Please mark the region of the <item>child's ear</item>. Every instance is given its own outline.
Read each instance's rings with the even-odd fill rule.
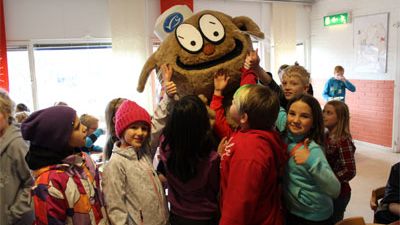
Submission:
[[[307,93],[308,93],[309,87],[311,85],[307,84],[304,88],[304,92]]]
[[[243,113],[240,117],[240,124],[247,124],[248,122],[248,117],[247,113]]]

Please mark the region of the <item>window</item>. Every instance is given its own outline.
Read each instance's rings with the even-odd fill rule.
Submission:
[[[8,71],[9,75],[9,86],[10,96],[16,104],[20,103],[24,103],[33,112],[33,104],[31,76],[30,74],[29,61],[28,51],[26,46],[17,46],[8,49],[7,54]]]

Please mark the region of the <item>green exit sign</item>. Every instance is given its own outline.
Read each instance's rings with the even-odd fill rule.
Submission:
[[[345,12],[347,13],[342,13],[333,15],[325,16],[324,19],[324,26],[330,26],[344,24],[349,23],[349,13]]]

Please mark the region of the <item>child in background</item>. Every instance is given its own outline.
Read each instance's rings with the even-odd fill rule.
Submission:
[[[103,225],[108,224],[103,204],[102,193],[100,187],[100,182],[99,173],[94,162],[91,160],[90,156],[79,150],[85,145],[86,131],[86,127],[81,124],[75,110],[67,106],[54,106],[41,110],[37,111],[30,115],[27,120],[22,123],[21,129],[24,139],[30,141],[29,151],[25,158],[35,178],[35,183],[31,193],[32,193],[35,209],[36,225],[58,224],[75,225]]]
[[[326,101],[333,100],[345,101],[346,89],[347,89],[352,92],[355,92],[356,90],[355,86],[349,81],[344,77],[344,68],[339,65],[335,67],[334,72],[334,77],[330,78],[326,83],[324,87],[323,94],[323,96]]]
[[[115,128],[116,134],[120,141],[114,143],[113,153],[109,161],[105,166],[103,174],[103,184],[107,212],[112,225],[139,224],[144,224],[165,225],[168,221],[168,214],[163,187],[152,166],[151,153],[149,148],[151,128],[151,119],[147,111],[134,102],[129,100],[125,100],[118,109],[115,115]]]
[[[244,85],[236,91],[230,111],[231,117],[239,126],[239,130],[232,135],[232,139],[225,143],[221,143],[221,148],[224,148],[224,153],[221,157],[221,197],[220,201],[222,214],[220,222],[220,225],[235,225],[258,224],[283,225],[283,217],[281,199],[281,190],[279,179],[281,169],[286,163],[286,157],[285,152],[286,146],[281,140],[278,133],[274,129],[274,124],[278,115],[279,109],[279,103],[277,97],[269,88],[259,85]]]
[[[168,185],[168,199],[171,205],[170,219],[171,225],[218,225],[218,210],[219,174],[220,157],[216,151],[217,145],[212,135],[208,113],[205,105],[199,97],[193,95],[189,95],[182,98],[175,104],[170,117],[164,129],[162,139],[160,153],[166,174]]]
[[[126,98],[115,98],[108,103],[106,107],[105,114],[105,119],[107,130],[107,138],[106,145],[105,143],[103,154],[104,152],[104,156],[103,158],[105,162],[109,160],[111,156],[114,143],[118,141],[118,139],[115,132],[115,112],[116,114],[118,108],[122,103],[125,99]]]
[[[82,150],[83,151],[90,154],[91,153],[101,153],[103,149],[99,146],[95,145],[94,144],[99,137],[104,134],[104,130],[100,128],[98,128],[99,124],[99,120],[93,116],[86,114],[82,114],[80,118],[80,122],[85,126],[87,127],[87,134],[85,146]]]
[[[399,224],[400,220],[400,175],[399,177],[400,171],[400,161],[392,166],[387,183],[385,188],[385,192],[383,197],[379,204],[374,216],[375,223],[384,224]]]
[[[333,100],[324,105],[323,115],[324,125],[328,131],[325,137],[325,149],[326,157],[333,171],[341,184],[341,189],[339,197],[333,200],[334,208],[333,217],[333,224],[343,219],[344,213],[351,197],[351,190],[349,182],[356,174],[356,168],[354,154],[356,149],[353,143],[350,131],[349,118],[349,110],[347,106],[344,102]]]
[[[25,112],[29,113],[30,111],[28,107],[23,103],[19,103],[18,105],[17,103],[16,109],[16,113],[21,112]]]
[[[282,87],[284,95],[284,99],[288,102],[292,99],[302,94],[307,94],[309,89],[310,83],[310,75],[304,67],[297,65],[293,65],[288,67],[284,70],[282,77]],[[286,110],[288,109],[287,104],[281,103],[281,104]]]
[[[21,135],[20,129],[15,126],[12,122],[12,117],[14,106],[13,102],[5,91],[0,88],[0,225],[28,225],[32,224],[34,217],[33,206],[30,197],[30,191],[34,181],[29,169],[24,158],[28,150],[28,145],[23,139]]]
[[[285,180],[285,188],[284,195],[288,212],[286,225],[318,225],[331,225],[330,218],[333,212],[333,205],[332,198],[336,198],[340,192],[340,184],[328,163],[321,147],[323,145],[324,131],[321,108],[318,101],[311,96],[305,94],[294,98],[288,103],[287,132],[288,153],[291,155],[287,165]]]

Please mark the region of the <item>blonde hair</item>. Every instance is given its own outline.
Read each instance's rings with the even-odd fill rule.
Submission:
[[[342,66],[338,65],[334,68],[334,73],[344,72],[344,68]]]
[[[14,110],[15,106],[13,101],[11,99],[6,91],[2,89],[0,89],[0,114],[1,112],[4,116],[8,116],[8,123],[11,124],[13,119]]]
[[[304,85],[306,86],[310,84],[310,73],[303,67],[299,65],[294,65],[287,67],[284,71],[284,75],[283,73],[282,78],[286,76],[289,77],[290,77],[294,76],[299,77],[303,84]]]
[[[21,123],[26,120],[29,116],[29,114],[27,112],[23,111],[15,113],[15,118],[17,123]]]
[[[80,117],[80,122],[89,129],[90,128],[95,124],[96,124],[100,121],[97,118],[91,115],[87,114],[82,114]]]
[[[350,120],[349,109],[347,105],[343,102],[341,101],[334,100],[327,102],[326,105],[331,105],[335,110],[335,111],[337,118],[337,122],[335,127],[330,134],[330,135],[333,139],[338,140],[342,138],[353,138],[351,137],[350,128]]]
[[[273,128],[278,115],[279,109],[279,103],[278,98],[274,92],[273,92],[267,87],[259,85],[249,85],[251,84],[240,87],[235,93],[233,103],[236,107],[240,115],[247,113],[249,127],[252,129],[264,130],[268,130]]]

